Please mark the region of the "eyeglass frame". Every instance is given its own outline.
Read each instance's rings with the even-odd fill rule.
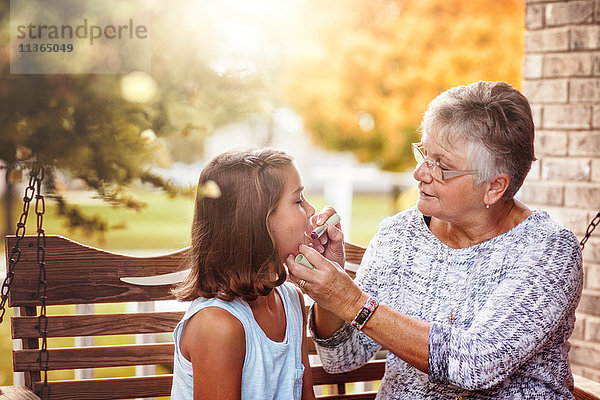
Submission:
[[[433,178],[439,181],[443,181],[450,178],[467,175],[475,174],[478,171],[474,170],[461,171],[449,170],[443,169],[438,163],[427,159],[425,155],[421,149],[424,145],[420,142],[418,143],[412,143],[411,146],[413,151],[413,155],[417,163],[417,168],[424,162],[426,163],[430,171]],[[436,177],[436,172],[434,171],[439,171],[440,177]]]

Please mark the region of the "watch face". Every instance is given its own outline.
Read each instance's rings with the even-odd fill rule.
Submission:
[[[363,308],[356,317],[355,320],[358,324],[363,324],[370,313],[369,309]]]

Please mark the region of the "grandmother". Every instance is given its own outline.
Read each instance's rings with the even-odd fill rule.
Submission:
[[[422,142],[411,145],[418,164],[413,174],[418,184],[419,194],[416,206],[384,220],[368,247],[354,281],[343,272],[343,236],[337,227],[329,226],[322,242],[299,249],[315,267],[313,271],[294,262],[293,256],[287,259],[291,279],[300,283],[306,293],[317,302],[311,313],[310,329],[325,369],[332,374],[352,370],[364,364],[380,349],[387,348],[386,372],[376,399],[572,399],[573,381],[568,362],[569,338],[573,330],[576,309],[582,290],[581,255],[576,236],[551,219],[545,211],[532,211],[515,197],[534,161],[534,126],[528,101],[518,90],[503,82],[478,82],[449,89],[430,103],[421,125]],[[321,225],[334,210],[326,207],[314,220],[315,225]]]

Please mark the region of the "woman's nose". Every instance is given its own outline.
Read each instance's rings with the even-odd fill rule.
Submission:
[[[430,183],[433,179],[430,168],[429,167],[426,162],[422,162],[421,164],[417,165],[417,166],[414,171],[413,174],[414,179],[420,182],[423,182]]]

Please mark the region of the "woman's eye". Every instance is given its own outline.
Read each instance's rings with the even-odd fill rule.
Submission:
[[[439,161],[435,161],[435,163],[436,167],[437,167],[444,171],[449,170],[449,168],[445,167],[441,164],[440,163]]]

